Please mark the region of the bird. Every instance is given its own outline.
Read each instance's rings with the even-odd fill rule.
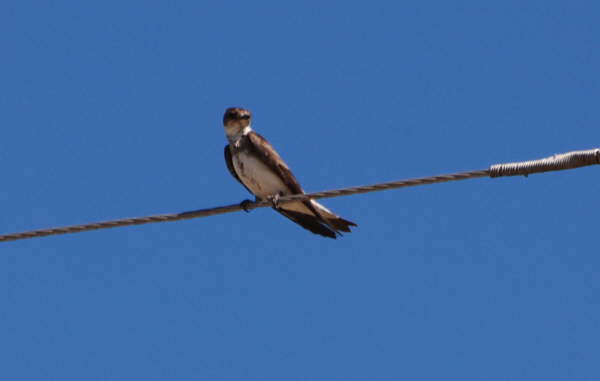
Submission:
[[[227,167],[232,176],[254,195],[257,201],[272,201],[273,209],[310,232],[326,237],[336,239],[343,232],[351,232],[350,227],[356,224],[337,215],[313,199],[308,199],[278,204],[279,197],[296,194],[306,194],[288,166],[268,141],[252,129],[252,114],[249,110],[238,107],[226,108],[223,118],[223,124],[228,143],[224,148],[224,156]]]

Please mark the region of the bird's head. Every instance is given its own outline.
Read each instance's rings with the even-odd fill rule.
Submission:
[[[228,136],[234,136],[242,134],[245,128],[250,127],[251,121],[252,116],[250,111],[242,108],[233,107],[226,109],[224,114],[223,121],[224,127]]]

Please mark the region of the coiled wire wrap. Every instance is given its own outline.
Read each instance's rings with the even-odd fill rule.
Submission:
[[[525,175],[526,176],[533,173],[538,173],[552,171],[571,169],[596,164],[600,164],[600,147],[595,149],[567,152],[569,153],[557,154],[546,158],[535,160],[500,164],[492,165],[489,170],[489,176],[493,178],[495,177]]]

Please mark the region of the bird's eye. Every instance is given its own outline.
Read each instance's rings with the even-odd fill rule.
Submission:
[[[246,114],[241,117],[243,119],[249,119],[250,117],[250,115]]]

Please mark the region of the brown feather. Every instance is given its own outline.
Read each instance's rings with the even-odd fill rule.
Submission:
[[[224,147],[224,155],[226,164],[229,171],[234,178],[248,190],[248,192],[252,194],[251,190],[243,183],[239,177],[236,172],[233,164],[232,157],[229,144]]]
[[[317,217],[294,211],[287,210],[283,209],[273,208],[275,210],[286,217],[299,225],[307,230],[311,231],[313,233],[326,237],[336,239],[339,233],[328,226],[323,224]]]

